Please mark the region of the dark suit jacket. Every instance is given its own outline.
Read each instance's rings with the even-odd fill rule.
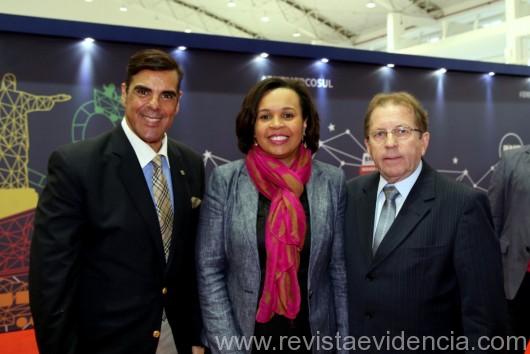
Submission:
[[[179,143],[169,139],[168,150],[174,196],[174,229],[169,259],[166,265],[156,211],[136,155],[120,126],[112,131],[94,139],[62,147],[52,154],[49,161],[48,182],[40,197],[35,217],[35,225],[30,254],[30,302],[39,348],[42,354],[83,353],[98,354],[109,353],[155,354],[158,341],[152,333],[160,328],[163,305],[166,310],[179,353],[190,353],[192,344],[199,344],[200,318],[198,311],[193,254],[198,208],[192,209],[191,197],[203,198],[203,165],[199,156]]]
[[[500,241],[504,271],[504,286],[506,297],[510,299],[514,299],[527,272],[530,253],[530,144],[518,149],[507,151],[496,167],[491,179],[491,184],[488,192],[490,199],[495,228]]]
[[[499,245],[494,233],[487,197],[481,193],[444,177],[433,170],[424,162],[422,171],[390,229],[373,257],[371,251],[375,205],[379,174],[358,177],[348,183],[347,209],[345,215],[345,245],[349,302],[350,333],[354,336],[386,336],[390,330],[390,336],[399,336],[403,330],[405,336],[439,336],[443,335],[468,336],[471,343],[482,335],[501,335],[505,333],[506,311],[502,288],[502,275]]]

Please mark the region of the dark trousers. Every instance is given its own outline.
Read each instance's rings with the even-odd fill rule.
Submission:
[[[512,300],[508,300],[508,305],[512,335],[526,337],[528,343],[530,343],[530,272],[527,272],[519,289],[514,299]],[[521,353],[525,350],[521,351],[517,350]]]

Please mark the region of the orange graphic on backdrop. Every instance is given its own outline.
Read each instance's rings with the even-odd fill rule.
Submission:
[[[0,277],[4,277],[27,273],[29,269],[29,248],[31,232],[33,227],[34,211],[31,210],[2,219],[0,219],[0,249],[1,253],[0,262]]]
[[[25,212],[5,218],[0,220],[0,328],[9,331],[28,328],[32,326],[32,321],[29,306],[29,295],[28,290],[27,275],[29,268],[29,252],[30,236],[33,228],[34,210],[30,210]]]
[[[27,276],[29,265],[29,246],[34,217],[34,211],[38,197],[36,191],[30,187],[28,170],[29,150],[29,138],[28,113],[52,110],[56,103],[63,102],[70,100],[72,96],[66,94],[48,95],[38,95],[18,90],[16,76],[11,73],[5,73],[0,82],[0,331],[8,332],[32,327],[32,320],[30,315]]]

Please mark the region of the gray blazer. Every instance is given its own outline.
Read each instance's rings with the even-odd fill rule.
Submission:
[[[254,332],[255,317],[258,304],[261,276],[256,234],[258,202],[258,192],[249,176],[243,159],[215,168],[210,179],[201,211],[197,244],[197,267],[200,302],[205,333],[208,344],[213,353],[248,353],[251,349],[219,348],[220,338],[242,337],[251,338]],[[311,241],[308,282],[308,295],[310,327],[313,336],[335,336],[337,331],[343,336],[348,333],[344,255],[343,250],[343,221],[345,205],[345,178],[341,169],[313,160],[312,173],[307,185],[311,222]],[[325,350],[314,350],[316,354]]]
[[[496,167],[491,180],[491,184],[488,192],[491,205],[495,229],[500,239],[504,273],[504,286],[507,299],[511,299],[515,297],[525,275],[530,257],[530,144],[518,149],[507,151]]]

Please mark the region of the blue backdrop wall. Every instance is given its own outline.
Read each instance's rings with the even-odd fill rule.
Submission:
[[[315,98],[321,117],[321,145],[316,158],[343,168],[349,178],[359,174],[364,152],[362,127],[365,108],[371,96],[380,91],[405,90],[414,94],[422,101],[430,115],[431,142],[426,159],[434,168],[476,188],[487,189],[491,168],[499,158],[501,151],[530,141],[530,69],[524,67],[365,52],[351,50],[156,31],[35,19],[0,15],[0,212],[0,332],[31,328],[31,320],[27,306],[27,252],[36,198],[30,197],[33,190],[37,196],[44,184],[48,156],[57,146],[93,137],[119,123],[123,112],[120,102],[119,87],[125,76],[125,66],[130,55],[141,48],[156,47],[169,51],[183,66],[185,74],[181,110],[169,134],[201,152],[208,170],[219,164],[242,157],[238,150],[235,135],[235,118],[244,95],[253,84],[267,76],[297,77],[305,81]],[[83,42],[82,37],[95,34],[99,40],[90,44]],[[256,57],[262,50],[271,53],[267,59]],[[177,45],[188,45],[187,51],[176,50]],[[436,70],[444,66],[449,70],[444,74]],[[319,62],[320,57],[330,58],[328,63]],[[395,63],[394,69],[386,67],[386,63]]]

